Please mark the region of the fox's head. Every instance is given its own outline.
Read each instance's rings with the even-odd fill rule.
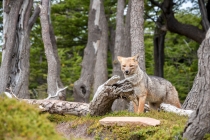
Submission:
[[[121,65],[121,69],[124,74],[125,75],[130,76],[128,75],[132,75],[136,73],[136,69],[138,68],[138,61],[139,55],[136,55],[132,57],[125,57],[117,56],[118,60],[119,61]]]

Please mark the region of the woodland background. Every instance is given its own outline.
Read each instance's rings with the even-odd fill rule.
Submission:
[[[88,18],[89,0],[70,0],[58,1],[52,1],[51,14],[51,19],[57,41],[58,54],[61,62],[61,78],[63,85],[68,86],[67,92],[67,100],[73,100],[72,96],[73,92],[73,84],[80,76],[83,53],[85,47],[87,43],[87,36],[88,32],[87,28]],[[181,102],[183,102],[191,88],[197,72],[197,51],[199,44],[189,38],[173,33],[167,32],[165,39],[165,52],[164,59],[165,57],[164,70],[164,78],[172,82],[178,90]],[[31,98],[43,98],[47,97],[47,62],[44,50],[41,34],[41,27],[39,17],[31,31],[30,40],[31,44],[30,55],[30,68],[29,89]],[[160,11],[154,10],[152,5],[149,5],[147,1],[145,1],[144,32],[145,56],[146,70],[149,75],[154,75],[154,51],[153,38],[156,25],[154,21],[156,20]],[[191,3],[189,7],[181,7],[182,2],[177,3],[175,9],[175,16],[177,20],[185,24],[190,24],[196,26],[200,26],[201,18],[197,3]],[[105,12],[108,21],[109,33],[116,29],[116,20],[117,0],[105,0],[104,3]],[[110,50],[112,46],[110,34],[109,35],[109,48],[107,58],[108,77],[111,77],[112,73],[112,60]],[[1,33],[2,31],[2,23],[1,25]],[[1,24],[2,22],[2,15],[1,17]]]
[[[2,45],[2,59],[0,73],[0,93],[12,93],[20,98],[51,99],[62,99],[60,100],[38,100],[24,99],[33,102],[46,102],[51,103],[52,107],[62,107],[66,111],[71,110],[71,104],[76,111],[79,107],[84,109],[83,104],[89,112],[95,110],[90,108],[95,106],[97,110],[111,111],[111,104],[107,104],[103,106],[104,100],[96,100],[102,96],[109,97],[115,108],[112,110],[128,107],[119,102],[114,104],[109,94],[101,94],[96,99],[89,103],[98,86],[102,84],[113,75],[122,75],[119,65],[116,59],[117,55],[131,56],[140,53],[139,65],[145,71],[145,64],[147,73],[151,75],[161,76],[171,81],[178,91],[181,102],[184,102],[181,109],[188,109],[195,110],[189,119],[184,129],[178,126],[180,137],[184,130],[183,137],[190,139],[202,139],[206,133],[209,133],[210,127],[209,123],[210,97],[210,56],[210,30],[208,30],[210,26],[210,0],[144,0],[89,0],[44,0],[40,1],[26,0],[3,0],[3,7],[0,11],[4,18],[0,17],[3,24],[0,24]],[[118,90],[114,85],[109,86],[115,90],[107,90],[113,92],[111,93],[128,91],[129,83],[123,82],[122,90]],[[191,7],[181,7],[186,2],[190,3]],[[65,99],[67,93],[67,100],[76,102],[70,102],[60,101]],[[13,104],[7,108],[15,110]],[[70,107],[65,108],[65,104],[70,104]],[[119,97],[112,94],[115,99]],[[2,118],[14,118],[10,116]],[[60,104],[57,106],[52,102]],[[160,128],[161,132],[166,130]],[[64,90],[65,85],[68,89]],[[164,71],[161,70],[164,65]]]

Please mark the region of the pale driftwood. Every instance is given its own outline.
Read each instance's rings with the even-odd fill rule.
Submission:
[[[132,84],[128,81],[124,80],[120,81],[117,81],[120,79],[119,76],[113,76],[111,78],[98,88],[93,99],[90,103],[72,102],[56,100],[51,100],[43,99],[45,100],[25,99],[21,99],[24,101],[30,104],[35,104],[39,105],[40,109],[43,111],[51,113],[62,114],[69,114],[79,116],[84,116],[88,114],[92,116],[100,116],[105,114],[109,112],[111,112],[111,107],[114,101],[115,100],[119,98],[124,98],[130,101],[137,103],[137,98],[133,92],[133,88]],[[162,103],[161,105],[161,109],[168,112],[172,112],[181,115],[186,115],[191,116],[189,115],[193,112],[190,110],[185,110],[174,107],[174,106]],[[4,92],[6,96],[11,98],[12,96],[14,99],[14,96],[8,94],[11,94],[7,92]],[[148,105],[145,105],[145,106],[148,111]]]
[[[175,113],[179,115],[184,115],[189,117],[193,112],[193,110],[187,110],[181,109],[169,104],[163,103],[161,103],[160,108],[162,110],[166,111],[167,112],[171,112]]]

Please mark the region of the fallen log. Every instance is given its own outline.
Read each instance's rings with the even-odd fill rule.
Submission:
[[[90,113],[89,106],[89,104],[88,103],[72,102],[57,100],[42,100],[28,99],[24,99],[22,100],[30,104],[32,104],[39,105],[39,108],[44,112],[48,112],[54,114],[69,115],[84,116]]]
[[[109,112],[111,112],[111,107],[114,101],[115,100],[119,98],[124,98],[130,101],[137,103],[137,98],[133,91],[133,87],[131,83],[129,81],[125,80],[119,81],[120,77],[118,76],[113,76],[107,81],[102,85],[100,86],[99,87],[94,96],[92,101],[90,103],[72,102],[57,100],[53,100],[45,99],[41,100],[29,99],[18,99],[26,102],[30,104],[37,104],[41,110],[42,111],[51,113],[62,114],[69,114],[79,116],[84,116],[88,114],[92,116],[100,116],[104,115]],[[166,104],[162,103],[160,107],[163,110],[167,112],[173,112],[180,115],[185,115],[190,116],[193,111],[191,110],[187,110],[179,109],[171,105]],[[10,98],[18,98],[12,94],[5,92],[5,95]],[[148,104],[144,107],[148,108]]]
[[[125,98],[129,100],[136,100],[135,96],[133,93],[133,88],[131,84],[127,81],[119,82],[120,77],[118,76],[113,76],[111,78],[98,88],[96,95],[93,99],[89,104],[85,103],[77,102],[72,102],[57,100],[53,100],[45,99],[41,100],[29,99],[18,99],[26,102],[30,104],[37,104],[41,110],[46,112],[60,114],[70,114],[79,116],[83,116],[89,114],[93,116],[97,116],[106,114],[106,113],[111,111],[111,106],[115,99],[121,98]],[[17,98],[17,97],[7,92],[4,93],[10,98],[13,97]]]

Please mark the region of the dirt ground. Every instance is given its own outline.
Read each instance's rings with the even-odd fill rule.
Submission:
[[[73,140],[77,139],[84,140],[82,139],[87,140],[92,140],[94,139],[94,135],[88,135],[86,131],[87,131],[88,126],[86,125],[80,125],[75,128],[73,128],[71,127],[71,123],[69,122],[63,122],[65,123],[61,123],[56,126],[56,131],[64,136],[66,136],[64,137],[68,140]]]

